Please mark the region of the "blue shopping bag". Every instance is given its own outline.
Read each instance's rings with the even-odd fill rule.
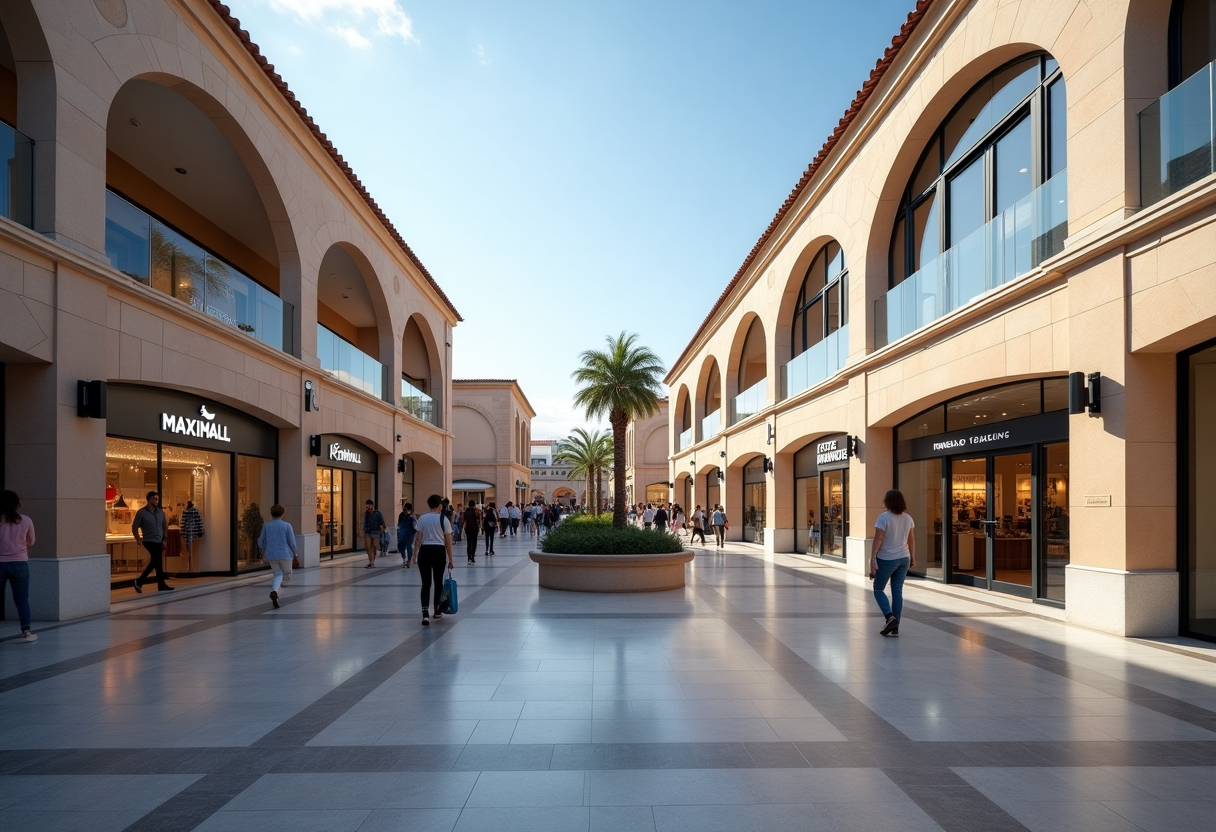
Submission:
[[[440,610],[445,614],[454,613],[458,612],[458,598],[457,583],[450,569],[448,570],[445,577],[440,602]]]

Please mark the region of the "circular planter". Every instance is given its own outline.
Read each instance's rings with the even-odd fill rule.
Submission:
[[[690,551],[663,554],[623,555],[554,554],[532,551],[529,557],[539,565],[539,585],[544,588],[569,591],[612,593],[662,591],[683,588],[685,584],[685,564],[693,560],[695,554]]]

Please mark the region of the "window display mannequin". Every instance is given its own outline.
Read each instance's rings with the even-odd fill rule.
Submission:
[[[181,515],[180,528],[184,546],[187,572],[194,572],[192,553],[194,540],[203,536],[203,525],[200,513],[192,501],[188,500],[186,506]]]

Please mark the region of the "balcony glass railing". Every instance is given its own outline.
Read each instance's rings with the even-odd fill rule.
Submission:
[[[691,427],[678,434],[678,450],[682,451],[694,444],[694,431]]]
[[[791,360],[781,368],[782,398],[793,396],[824,381],[837,373],[844,366],[848,352],[848,325],[846,324]]]
[[[766,403],[767,385],[767,379],[762,379],[732,399],[731,404],[731,424],[735,424],[759,413],[764,407]]]
[[[322,325],[318,324],[317,337],[317,354],[322,368],[330,372],[337,380],[368,393],[378,398],[382,398],[383,371],[380,362],[364,353],[352,344]]]
[[[435,406],[433,398],[403,378],[401,384],[401,402],[403,409],[420,420],[439,426],[438,411]]]
[[[880,348],[899,339],[968,304],[983,294],[1017,278],[1062,249],[1067,232],[1067,170],[1061,172],[889,291],[875,302],[875,348]]]
[[[32,229],[33,189],[33,141],[7,124],[0,123],[0,215]]]
[[[1213,65],[1209,64],[1139,113],[1141,195],[1141,205],[1148,206],[1213,173]]]
[[[701,440],[703,441],[711,438],[719,433],[721,429],[721,409],[719,408],[705,417],[701,421]]]
[[[294,307],[226,262],[112,192],[106,192],[106,252],[112,266],[138,281],[171,296],[264,343],[288,353],[294,353],[292,340]]]

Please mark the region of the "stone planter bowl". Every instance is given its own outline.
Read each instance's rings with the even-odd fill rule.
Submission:
[[[685,564],[693,560],[695,554],[691,551],[661,554],[598,555],[584,554],[555,554],[532,551],[529,557],[539,565],[539,585],[544,588],[567,591],[612,593],[664,591],[683,588],[685,584]]]

